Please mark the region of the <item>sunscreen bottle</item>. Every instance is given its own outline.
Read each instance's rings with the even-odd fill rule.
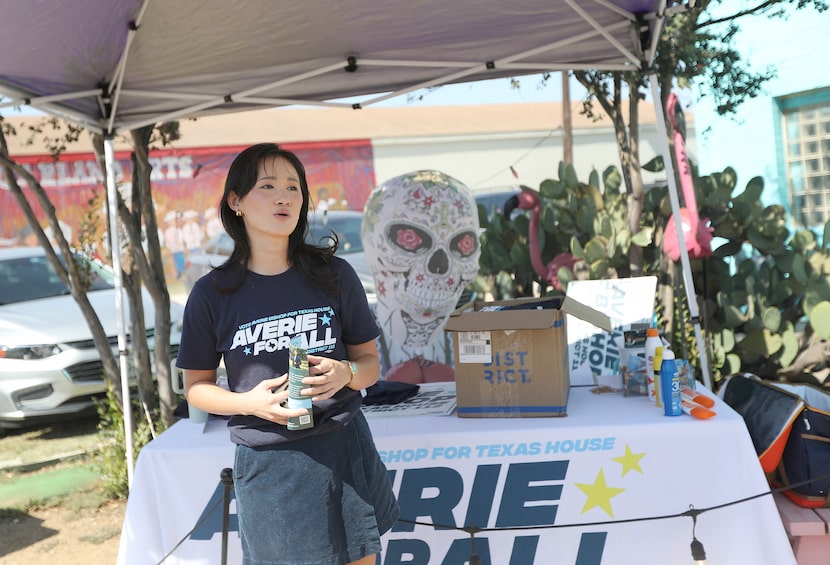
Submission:
[[[654,380],[653,382],[654,386],[654,400],[657,408],[663,408],[662,396],[661,398],[660,376],[662,361],[662,356],[664,348],[662,345],[656,348],[653,362]]]
[[[676,361],[673,352],[669,349],[664,349],[662,357],[660,376],[660,386],[664,408],[664,414],[667,416],[678,416],[682,415],[682,410],[680,384]]]
[[[662,347],[662,341],[660,340],[659,333],[657,328],[648,328],[646,334],[645,347],[646,369],[648,392],[649,399],[656,402],[655,387],[655,379],[659,373],[659,366],[655,367],[655,354],[658,347]]]

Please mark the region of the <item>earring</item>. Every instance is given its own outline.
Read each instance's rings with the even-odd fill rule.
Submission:
[[[242,217],[243,215],[242,211],[240,209],[236,209],[235,213],[237,217]]]

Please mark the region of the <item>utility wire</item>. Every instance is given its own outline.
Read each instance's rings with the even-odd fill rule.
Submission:
[[[541,138],[521,156],[512,163],[508,168],[513,176],[518,177],[514,167],[545,142],[552,137],[561,128],[556,128],[556,129],[549,131],[547,135]],[[503,168],[488,177],[470,186],[470,188],[478,187],[502,173]]]

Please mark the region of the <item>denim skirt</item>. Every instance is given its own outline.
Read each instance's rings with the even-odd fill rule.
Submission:
[[[379,457],[364,416],[359,411],[350,424],[341,430],[256,449],[238,445],[235,452],[234,485],[244,565],[342,565],[381,552],[380,536],[392,527],[400,514],[386,469]]]

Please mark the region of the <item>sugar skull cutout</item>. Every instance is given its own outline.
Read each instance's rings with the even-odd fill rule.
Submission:
[[[414,172],[391,179],[373,190],[365,204],[362,237],[368,264],[374,275],[378,297],[377,313],[385,344],[389,349],[389,363],[393,364],[417,356],[449,364],[453,363],[445,341],[443,329],[444,323],[455,307],[464,289],[477,275],[480,251],[477,207],[470,189],[458,180],[437,171],[426,170]]]

